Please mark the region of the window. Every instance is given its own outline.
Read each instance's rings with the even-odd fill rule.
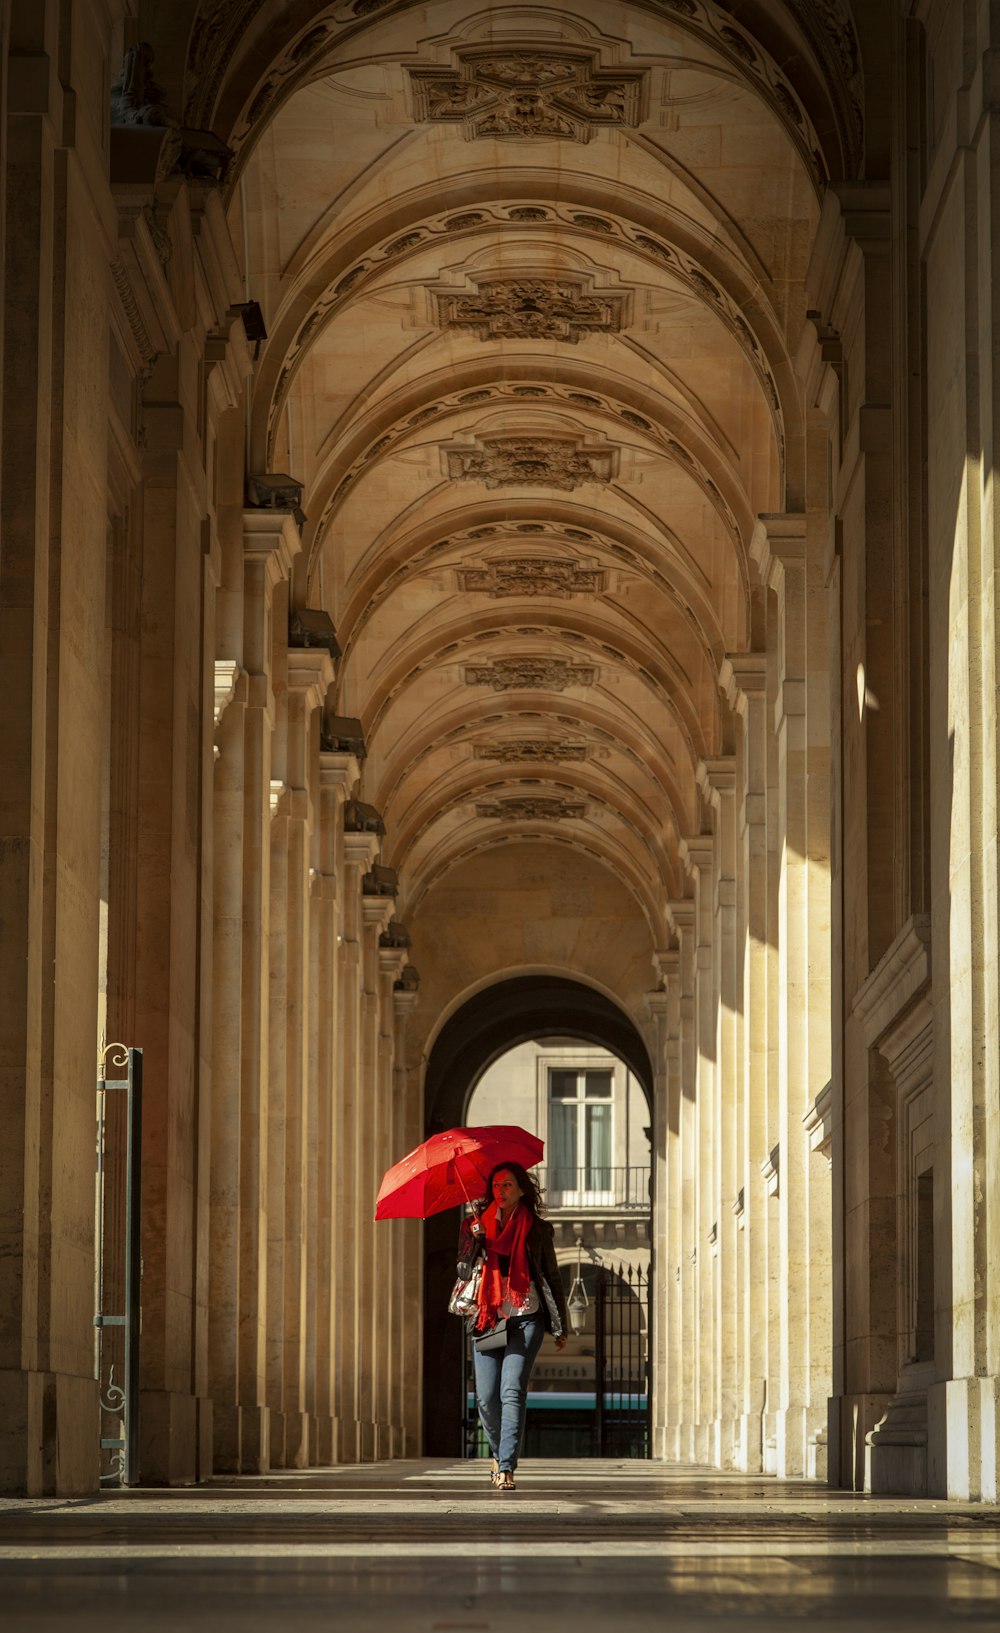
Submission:
[[[584,1199],[584,1194],[603,1195],[612,1190],[612,1130],[613,1072],[609,1069],[579,1069],[549,1068],[549,1186],[552,1191]]]

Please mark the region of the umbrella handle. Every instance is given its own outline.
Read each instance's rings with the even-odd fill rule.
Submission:
[[[455,1166],[455,1171],[467,1203],[470,1208],[473,1208],[473,1203],[461,1174],[458,1164],[460,1153],[458,1147],[454,1147],[453,1159]]]

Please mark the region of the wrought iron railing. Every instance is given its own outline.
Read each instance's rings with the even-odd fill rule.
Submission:
[[[550,1165],[534,1170],[542,1188],[548,1209],[597,1206],[648,1212],[651,1208],[650,1181],[650,1165],[598,1166],[571,1168]]]
[[[114,1042],[101,1053],[101,1074],[97,1080],[95,1354],[96,1375],[99,1380],[101,1483],[129,1486],[139,1480],[139,1364],[141,1268],[140,1243],[140,1169],[142,1089],[142,1050]]]

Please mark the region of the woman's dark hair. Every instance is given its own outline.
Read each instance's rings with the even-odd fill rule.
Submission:
[[[486,1185],[486,1201],[487,1205],[493,1201],[493,1181],[499,1172],[509,1172],[514,1178],[523,1193],[521,1200],[534,1215],[541,1217],[544,1211],[539,1185],[532,1175],[520,1164],[514,1161],[498,1162],[490,1172]]]

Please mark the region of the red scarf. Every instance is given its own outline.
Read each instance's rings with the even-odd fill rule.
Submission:
[[[480,1218],[486,1237],[486,1260],[478,1297],[479,1310],[476,1325],[478,1331],[490,1330],[499,1319],[505,1292],[499,1261],[500,1256],[509,1257],[509,1277],[506,1291],[517,1306],[526,1302],[530,1289],[530,1273],[526,1245],[534,1217],[528,1207],[516,1206],[505,1225],[501,1225],[498,1206],[493,1201]]]

